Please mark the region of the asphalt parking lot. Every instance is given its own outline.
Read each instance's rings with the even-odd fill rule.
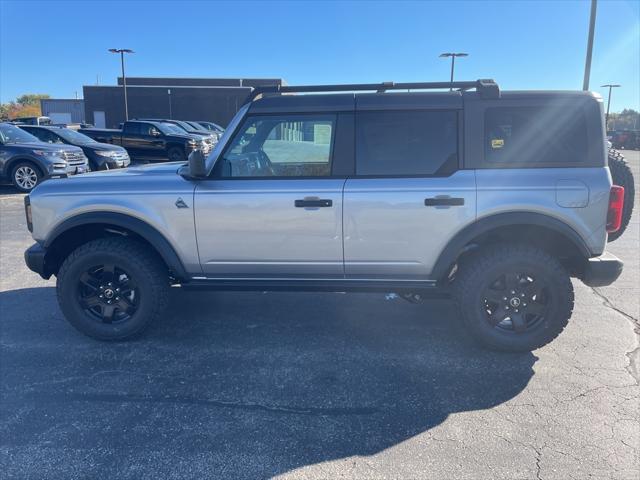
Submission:
[[[520,355],[492,353],[478,349],[459,336],[451,303],[441,300],[415,305],[380,294],[246,293],[200,293],[175,290],[167,315],[138,341],[108,344],[85,338],[66,323],[56,303],[54,280],[44,281],[25,267],[22,253],[32,242],[25,225],[22,197],[9,187],[0,187],[0,253],[0,477],[21,479],[62,478],[176,479],[181,478],[289,478],[570,479],[599,478],[636,479],[640,477],[639,378],[639,207],[626,233],[608,248],[627,263],[622,277],[611,287],[592,289],[576,282],[576,307],[568,328],[555,342],[532,353]],[[640,152],[624,152],[639,179]]]

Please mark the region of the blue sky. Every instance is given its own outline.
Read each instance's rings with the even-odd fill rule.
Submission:
[[[295,2],[117,1],[0,1],[0,100],[6,102],[25,92],[47,93],[58,98],[73,98],[75,91],[81,96],[83,84],[114,84],[120,72],[119,59],[106,49],[121,46],[137,52],[127,58],[127,76],[247,77],[282,77],[290,84],[396,81],[429,81],[449,79],[449,61],[437,57],[443,51],[467,51],[471,56],[456,63],[456,79],[495,78],[503,89],[581,89],[590,9],[589,0],[551,1]],[[601,83],[623,84],[613,95],[612,112],[626,107],[640,109],[640,0],[599,0],[590,89],[606,94]]]

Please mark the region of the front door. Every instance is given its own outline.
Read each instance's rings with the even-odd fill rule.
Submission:
[[[210,180],[198,182],[194,201],[198,247],[201,265],[205,276],[212,278],[230,277],[239,278],[298,278],[343,277],[342,216],[342,192],[345,179],[332,177],[332,148],[336,126],[336,116],[323,114],[285,114],[279,115],[249,115],[219,159]]]

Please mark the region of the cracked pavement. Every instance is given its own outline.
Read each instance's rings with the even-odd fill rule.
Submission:
[[[0,470],[2,478],[30,479],[118,478],[122,479],[237,478],[326,479],[330,478],[527,479],[636,479],[640,477],[639,376],[639,263],[640,231],[637,210],[626,233],[607,248],[626,262],[622,277],[611,287],[592,289],[576,281],[576,307],[567,329],[553,343],[530,354],[519,355],[484,352],[458,336],[452,305],[443,300],[414,305],[383,294],[243,293],[195,293],[175,291],[167,316],[138,341],[115,344],[100,343],[84,337],[66,324],[56,304],[54,282],[42,280],[25,268],[21,253],[32,242],[24,225],[22,196],[5,187],[0,189]],[[639,179],[640,152],[624,152]]]

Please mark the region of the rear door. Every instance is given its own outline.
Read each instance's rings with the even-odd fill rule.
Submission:
[[[428,279],[434,265],[439,255],[456,232],[476,219],[476,191],[474,170],[460,170],[462,143],[461,134],[462,112],[462,100],[458,92],[448,94],[424,94],[358,95],[356,102],[355,141],[355,176],[346,182],[344,193],[344,239],[345,273],[349,278],[389,278]]]
[[[322,113],[286,113],[249,115],[238,129],[217,163],[215,171],[209,180],[199,182],[195,194],[195,214],[198,246],[203,273],[210,278],[343,278],[342,210],[342,194],[345,178],[335,175],[341,134],[352,140],[353,129],[339,127],[346,120],[352,126],[353,114]]]

